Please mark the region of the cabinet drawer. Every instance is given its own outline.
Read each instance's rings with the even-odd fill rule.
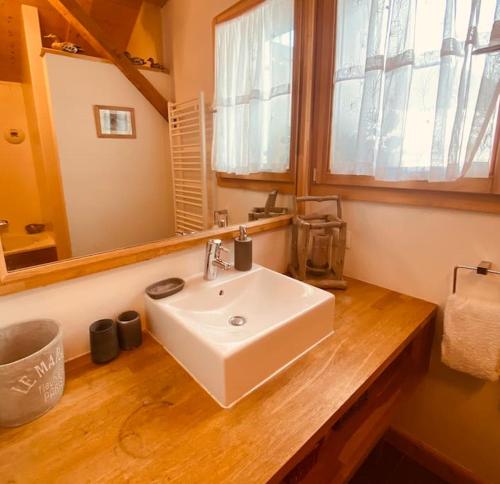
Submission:
[[[11,271],[57,261],[58,259],[56,247],[50,247],[36,250],[9,255],[5,255],[7,270]]]
[[[407,395],[418,380],[414,376],[423,374],[425,366],[420,359],[428,357],[428,352],[415,353],[415,348],[422,348],[422,338],[430,346],[427,327],[421,332],[350,407],[339,419],[335,421],[314,447],[286,476],[282,481],[288,484],[301,482],[314,484],[346,482],[355,472],[390,425],[392,417],[403,395]],[[415,358],[416,354],[422,357]]]

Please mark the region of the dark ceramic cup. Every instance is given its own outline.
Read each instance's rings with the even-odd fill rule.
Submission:
[[[89,329],[92,361],[99,364],[106,363],[115,359],[118,355],[120,350],[119,348],[116,323],[111,319],[102,319],[92,323]]]
[[[124,312],[119,315],[117,320],[118,338],[121,349],[128,350],[138,347],[142,344],[142,334],[141,321],[139,313],[133,310]]]

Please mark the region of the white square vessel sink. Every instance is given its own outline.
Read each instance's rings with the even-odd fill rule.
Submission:
[[[151,333],[161,344],[222,407],[228,408],[333,333],[335,300],[332,294],[270,270],[255,264],[250,272],[220,271],[215,281],[205,281],[201,273],[186,280],[185,288],[175,295],[155,301],[146,295],[146,309]]]

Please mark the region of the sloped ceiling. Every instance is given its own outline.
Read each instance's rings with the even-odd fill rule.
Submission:
[[[74,42],[82,46],[89,55],[95,55],[92,49],[78,33],[69,27],[65,20],[50,6],[47,0],[0,0],[0,80],[7,81],[20,82],[22,78],[21,57],[22,26],[21,17],[21,4],[36,6],[39,10],[42,35],[53,33],[59,36],[62,40]],[[110,41],[120,50],[125,50],[141,7],[142,0],[78,0],[81,5],[109,36]],[[160,6],[164,4],[164,0],[149,0]],[[44,45],[50,48],[50,41],[44,40]]]

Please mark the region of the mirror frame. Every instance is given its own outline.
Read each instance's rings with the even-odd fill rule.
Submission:
[[[239,225],[233,225],[228,227],[208,230],[191,235],[174,237],[140,245],[97,254],[69,259],[8,272],[2,246],[0,243],[0,296],[14,293],[76,278],[152,259],[199,245],[213,238],[219,238],[224,240],[235,238],[239,233]],[[285,227],[291,224],[293,214],[289,214],[247,223],[249,235]]]

